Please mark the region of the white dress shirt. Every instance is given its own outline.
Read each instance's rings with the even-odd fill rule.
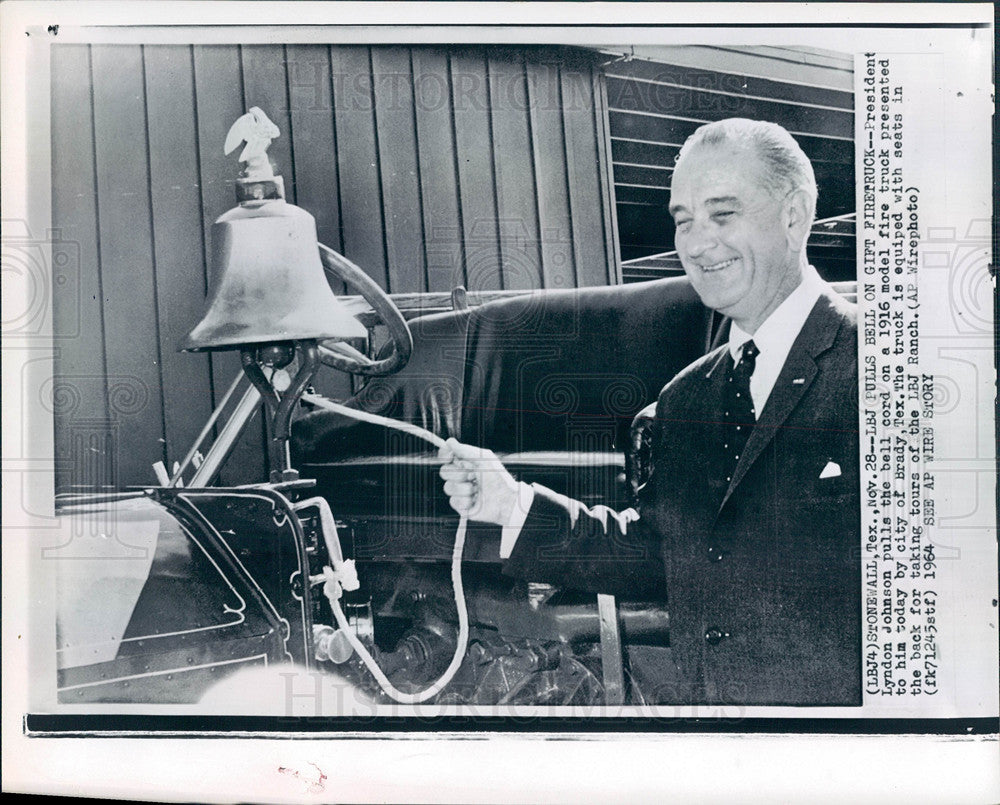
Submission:
[[[743,345],[752,338],[759,351],[750,383],[755,412],[762,412],[793,345],[810,313],[827,285],[812,266],[807,266],[803,273],[802,281],[768,317],[753,334],[748,334],[734,323],[731,326],[728,348],[735,362],[739,360]],[[509,557],[527,517],[534,498],[534,491],[528,483],[518,482],[518,501],[507,523],[502,527],[500,556],[503,560]]]
[[[758,420],[772,391],[793,344],[826,285],[812,266],[807,266],[803,273],[802,281],[759,327],[753,334],[748,334],[733,322],[727,346],[735,364],[739,361],[744,344],[752,338],[759,351],[750,381],[750,390]]]

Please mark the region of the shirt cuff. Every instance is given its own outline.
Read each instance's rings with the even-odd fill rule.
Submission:
[[[517,501],[507,523],[502,526],[499,554],[501,559],[507,559],[512,552],[516,542],[525,523],[534,498],[534,489],[526,483],[519,481],[518,486]]]

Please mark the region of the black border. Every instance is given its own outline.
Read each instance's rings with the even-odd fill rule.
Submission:
[[[23,729],[27,737],[152,737],[259,738],[291,736],[324,739],[349,733],[351,738],[383,738],[393,733],[433,738],[449,732],[449,737],[477,739],[488,733],[543,735],[571,738],[583,735],[674,733],[707,734],[761,733],[902,735],[906,734],[983,736],[1000,734],[1000,716],[964,718],[776,718],[616,717],[489,716],[467,715],[311,717],[106,714],[25,714]]]

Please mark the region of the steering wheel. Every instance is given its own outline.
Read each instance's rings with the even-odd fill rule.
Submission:
[[[408,325],[399,309],[378,284],[353,262],[323,244],[318,244],[321,261],[326,269],[350,286],[357,290],[376,312],[388,329],[393,351],[386,357],[379,360],[372,359],[345,343],[336,341],[320,342],[318,346],[321,361],[328,366],[350,373],[371,377],[383,376],[397,372],[405,366],[412,353],[412,336]]]

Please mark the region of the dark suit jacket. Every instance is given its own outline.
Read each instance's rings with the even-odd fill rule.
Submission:
[[[860,705],[861,701],[860,544],[857,334],[855,307],[831,291],[819,299],[797,338],[729,484],[722,463],[723,426],[721,404],[729,359],[725,345],[686,368],[660,393],[652,449],[653,474],[642,491],[638,512],[616,513],[601,507],[591,509],[538,486],[531,511],[504,570],[512,575],[630,597],[666,594],[670,618],[670,657],[676,665],[664,678],[680,682],[656,697],[659,703],[710,704]]]

